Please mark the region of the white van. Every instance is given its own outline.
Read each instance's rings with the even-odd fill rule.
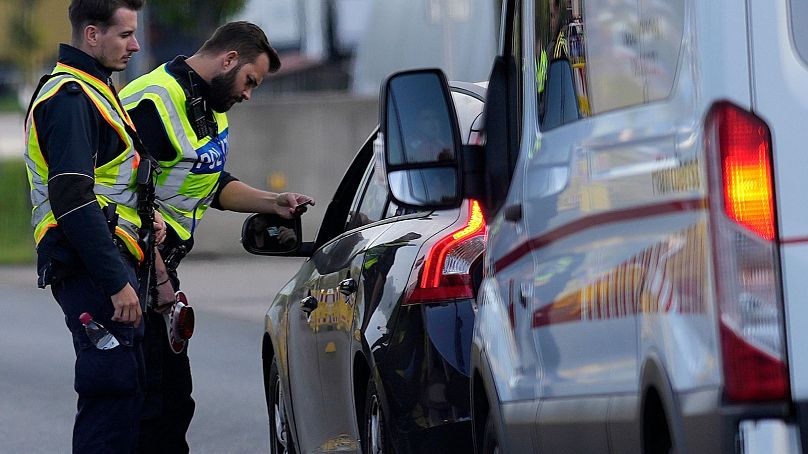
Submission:
[[[480,199],[490,228],[472,349],[472,397],[477,452],[646,453],[784,453],[808,451],[808,199],[808,25],[808,2],[797,0],[505,0],[503,7],[500,50],[489,81],[482,146],[461,147],[446,81],[437,69],[394,74],[382,87],[383,160],[394,199],[406,206],[435,209],[457,206],[464,196]],[[447,151],[429,161],[414,156],[417,108],[432,98],[433,116],[451,127],[442,128]]]

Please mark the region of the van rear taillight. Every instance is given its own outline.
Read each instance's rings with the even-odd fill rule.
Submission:
[[[772,166],[771,139],[767,124],[753,114],[727,102],[720,102],[713,106],[708,115],[706,125],[707,155],[710,160],[710,196],[717,298],[720,322],[719,333],[722,348],[725,394],[729,401],[765,401],[786,399],[789,395],[789,387],[784,338],[783,307],[780,288]]]
[[[738,223],[748,228],[765,239],[773,240],[775,236],[774,219],[774,199],[771,164],[771,142],[768,128],[765,123],[750,113],[728,104],[717,106],[719,119],[718,137],[722,163],[725,209],[727,215]]]
[[[422,261],[418,261],[411,274],[410,282],[402,304],[419,304],[473,298],[471,268],[474,262],[482,255],[485,245],[485,234],[486,224],[479,203],[475,200],[470,200],[467,205],[468,214],[460,228],[434,242]]]

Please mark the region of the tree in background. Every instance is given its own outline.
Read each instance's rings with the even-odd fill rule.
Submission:
[[[41,28],[36,20],[34,11],[38,2],[37,0],[29,0],[27,7],[19,7],[12,15],[7,32],[16,45],[11,48],[10,53],[19,66],[25,81],[31,81],[40,70],[44,40]]]
[[[153,51],[156,51],[162,47],[172,47],[168,44],[176,41],[178,31],[185,39],[185,45],[193,48],[185,49],[185,53],[193,51],[207,39],[217,27],[223,23],[226,19],[242,9],[246,0],[161,0],[147,3],[151,25]]]

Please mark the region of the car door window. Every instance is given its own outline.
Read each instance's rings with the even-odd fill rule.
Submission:
[[[376,173],[372,160],[367,169],[365,176],[353,204],[348,223],[348,230],[381,220],[384,216],[386,212],[388,197],[387,187],[385,181]]]

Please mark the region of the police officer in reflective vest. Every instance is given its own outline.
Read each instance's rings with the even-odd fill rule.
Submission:
[[[299,203],[314,202],[310,197],[295,193],[273,193],[256,189],[236,179],[224,170],[228,152],[228,121],[226,113],[235,103],[249,100],[253,89],[261,84],[266,75],[279,69],[280,61],[261,28],[246,22],[234,22],[221,26],[192,57],[180,56],[128,84],[121,92],[121,97],[150,153],[159,161],[162,171],[156,187],[157,206],[167,223],[167,237],[159,252],[166,265],[167,275],[158,274],[159,306],[147,309],[146,341],[147,389],[139,446],[140,452],[189,452],[185,434],[192,418],[195,404],[191,396],[191,375],[186,345],[176,354],[169,343],[163,313],[173,302],[173,292],[180,287],[176,272],[179,261],[192,249],[194,232],[208,207],[243,212],[275,213],[291,219]]]
[[[39,287],[49,286],[64,313],[66,323],[72,335],[76,355],[74,387],[78,395],[78,409],[73,432],[73,451],[83,453],[106,452],[131,453],[136,442],[144,388],[144,365],[141,345],[143,336],[142,307],[137,294],[136,267],[145,254],[138,240],[141,222],[137,212],[135,173],[140,159],[131,120],[118,100],[110,77],[112,72],[123,70],[139,46],[134,34],[137,26],[137,13],[144,0],[73,0],[68,8],[72,29],[72,45],[60,44],[58,62],[50,75],[44,76],[30,104],[25,126],[26,140],[25,160],[30,184],[33,209],[32,221],[37,248]],[[119,346],[102,351],[90,342],[78,317],[84,312],[88,312],[117,338]]]

